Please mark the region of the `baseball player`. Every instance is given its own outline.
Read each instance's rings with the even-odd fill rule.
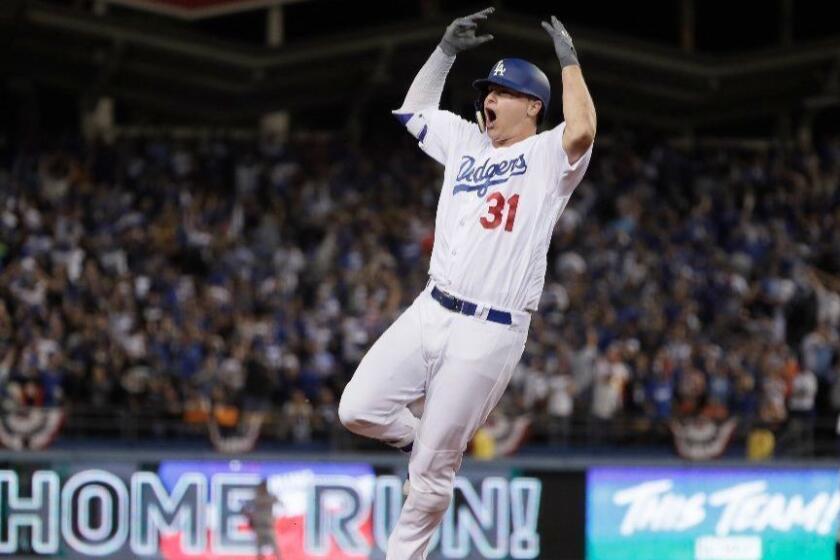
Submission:
[[[523,351],[532,311],[536,310],[542,292],[552,229],[589,165],[597,118],[570,36],[556,17],[541,24],[552,38],[562,69],[564,123],[537,135],[551,97],[547,75],[531,63],[513,57],[499,60],[486,78],[473,83],[480,93],[476,124],[438,108],[445,78],[458,52],[491,41],[492,35],[476,35],[477,24],[494,12],[489,8],[450,23],[441,41],[413,81],[401,107],[394,112],[425,153],[446,167],[439,199],[428,286],[368,351],[344,392],[338,409],[341,422],[352,432],[380,440],[409,452],[409,492],[388,544],[387,560],[426,559],[429,542],[452,498],[454,479],[469,441],[498,402]],[[425,396],[425,409],[418,420],[406,406]]]

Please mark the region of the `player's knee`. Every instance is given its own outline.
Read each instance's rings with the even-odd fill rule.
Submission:
[[[340,400],[338,410],[338,414],[339,420],[344,427],[353,432],[353,428],[356,424],[358,420],[358,411],[352,408],[348,401],[351,400],[347,398],[345,393]]]
[[[356,434],[373,438],[379,438],[383,428],[391,424],[395,417],[395,411],[387,409],[384,402],[378,396],[363,385],[351,381],[345,388],[340,400],[338,410],[339,420],[345,428]]]
[[[345,391],[340,401],[338,409],[338,414],[341,424],[351,432],[361,435],[366,435],[366,431],[375,423],[371,421],[370,413],[366,413],[362,407]]]
[[[446,509],[449,505],[453,495],[455,474],[459,468],[462,457],[462,452],[457,450],[439,450],[428,447],[419,438],[415,438],[414,443],[415,447],[409,467],[410,475],[411,494],[415,497],[415,502],[418,508],[430,512],[438,512]]]
[[[438,512],[446,510],[451,502],[454,492],[454,484],[444,482],[432,488],[428,488],[420,489],[410,482],[411,486],[411,495],[413,499],[415,507],[423,511],[430,512]]]
[[[357,414],[359,409],[354,402],[355,399],[352,380],[344,389],[344,390],[339,400],[338,415],[339,421],[349,430],[356,420]]]

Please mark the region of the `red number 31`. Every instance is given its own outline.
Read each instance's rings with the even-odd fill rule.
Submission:
[[[502,215],[504,210],[506,201],[504,196],[499,192],[494,192],[487,197],[486,201],[492,203],[488,210],[490,217],[481,216],[480,222],[483,227],[487,229],[493,229],[497,227],[502,223],[503,217]],[[507,199],[508,211],[504,229],[509,232],[512,231],[516,214],[519,199],[519,195],[516,194]]]

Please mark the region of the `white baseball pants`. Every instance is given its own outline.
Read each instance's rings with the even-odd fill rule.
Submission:
[[[427,556],[427,547],[452,498],[455,474],[459,469],[466,446],[500,399],[523,352],[530,320],[528,312],[512,312],[513,325],[504,325],[450,311],[432,299],[430,285],[374,344],[363,359],[341,398],[339,413],[342,424],[354,433],[382,440],[397,448],[414,442],[409,465],[410,491],[388,545],[387,560],[424,560]],[[407,405],[425,395],[425,409],[419,420],[407,409]]]

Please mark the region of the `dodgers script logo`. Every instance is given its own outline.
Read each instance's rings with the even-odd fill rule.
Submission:
[[[507,182],[511,177],[524,174],[527,170],[527,164],[523,154],[506,161],[490,164],[488,158],[480,165],[476,167],[476,159],[467,155],[463,155],[453,191],[453,195],[463,191],[468,192],[475,191],[480,198],[485,196],[489,187]]]

